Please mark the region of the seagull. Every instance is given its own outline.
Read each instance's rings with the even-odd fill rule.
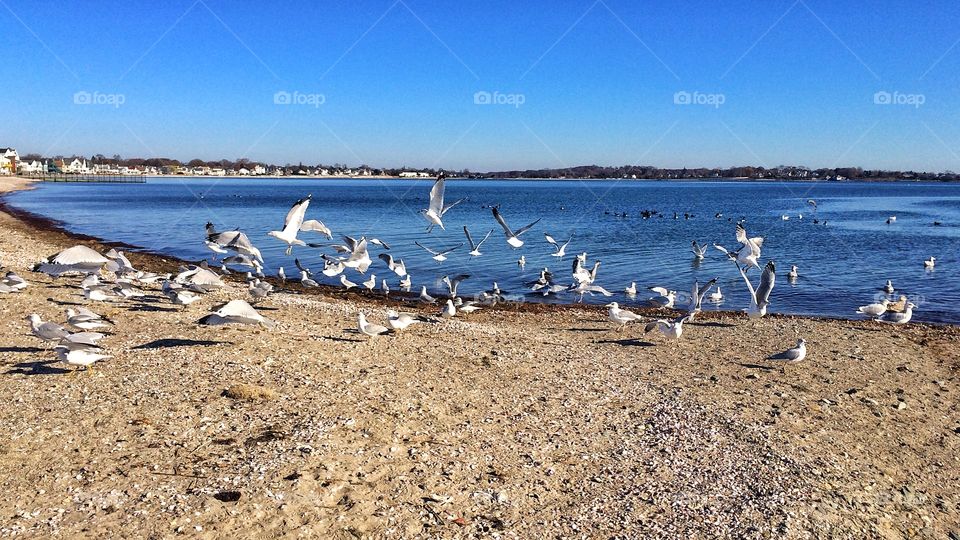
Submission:
[[[406,313],[399,313],[392,310],[387,310],[388,322],[388,326],[393,330],[399,332],[403,331],[408,327],[421,321],[418,318]]]
[[[568,244],[572,241],[573,237],[571,235],[571,238],[561,245],[550,235],[544,232],[545,240],[554,247],[555,251],[551,256],[561,258],[565,256],[565,250]]]
[[[12,292],[19,291],[26,288],[28,285],[27,281],[13,271],[8,271],[0,282],[0,292]]]
[[[935,265],[936,258],[932,256],[929,259],[924,261],[924,267],[927,269],[933,269]]]
[[[207,236],[206,241],[209,248],[211,244],[215,244],[226,252],[227,250],[250,255],[255,257],[258,261],[263,262],[262,256],[260,252],[252,243],[247,235],[238,229],[230,231],[217,232],[211,222],[206,223],[206,230]]]
[[[410,292],[412,285],[412,278],[409,273],[408,275],[399,281],[400,290],[403,292]]]
[[[806,202],[807,204],[812,206],[814,210],[814,212],[817,208],[817,202],[813,199],[808,199]]]
[[[436,299],[428,294],[426,286],[422,286],[421,292],[419,298],[421,302],[431,304],[436,303]]]
[[[58,346],[53,349],[56,351],[59,361],[66,364],[85,368],[88,370],[92,369],[92,365],[98,361],[110,358],[110,356],[96,352],[96,349],[84,348],[74,349],[64,346]]]
[[[444,307],[441,312],[441,317],[446,318],[452,318],[456,316],[457,310],[452,300],[448,299]]]
[[[642,318],[635,313],[620,308],[617,302],[613,302],[605,306],[608,307],[608,319],[613,322],[619,325],[616,331],[622,331],[626,324],[633,321],[638,321]]]
[[[721,302],[724,298],[719,286],[717,286],[715,291],[709,295],[709,300],[714,303]]]
[[[666,338],[676,340],[678,344],[683,331],[683,323],[690,319],[689,315],[678,318],[671,321],[663,319],[654,320],[645,326],[644,332],[647,333],[655,329],[659,330]]]
[[[687,307],[688,317],[692,321],[695,315],[701,312],[701,307],[703,299],[711,288],[715,285],[719,278],[714,278],[708,282],[701,288],[696,280],[692,290],[692,295]]]
[[[797,340],[797,345],[782,352],[768,356],[766,360],[781,361],[788,363],[797,363],[803,360],[806,354],[806,341],[802,338]]]
[[[457,290],[460,283],[471,276],[468,274],[459,274],[452,278],[452,279],[448,276],[443,276],[441,280],[443,283],[447,285],[449,293],[449,298],[457,298]]]
[[[650,301],[658,307],[661,308],[673,308],[676,298],[676,291],[666,289],[665,287],[655,286],[648,289],[660,295],[659,297],[651,298]]]
[[[906,309],[906,305],[908,302],[908,298],[904,295],[900,295],[899,299],[895,302],[892,302],[887,305],[887,311],[894,312],[902,312]]]
[[[741,224],[737,224],[736,233],[736,240],[741,243],[741,248],[735,252],[728,251],[725,247],[715,244],[714,247],[727,255],[730,259],[734,260],[748,268],[753,267],[760,268],[758,262],[763,241],[762,237],[749,238],[745,230]]]
[[[891,294],[895,291],[895,289],[892,283],[892,280],[888,280],[883,288],[883,289],[886,293]]]
[[[59,252],[51,256],[34,266],[33,271],[40,272],[56,277],[69,273],[92,274],[97,273],[110,260],[88,247],[83,245],[77,245]]]
[[[396,260],[394,258],[391,254],[381,253],[377,257],[385,262],[389,270],[393,271],[398,277],[403,277],[407,275],[407,271],[404,263],[402,259]]]
[[[367,241],[364,237],[357,241],[353,241],[351,237],[344,236],[344,239],[350,244],[351,250],[351,255],[342,263],[345,267],[354,269],[361,273],[365,273],[372,263],[367,248]]]
[[[307,220],[302,222],[299,229],[302,232],[316,232],[322,234],[327,237],[328,240],[332,239],[332,231],[323,222],[316,220]]]
[[[887,299],[883,299],[879,302],[861,306],[857,310],[858,313],[872,317],[877,318],[887,312],[890,301]]]
[[[255,279],[249,282],[248,291],[255,301],[265,298],[273,291],[273,286],[268,282]]]
[[[372,238],[368,240],[370,244],[378,245],[379,246],[386,250],[390,250],[392,248],[387,243],[377,238]]]
[[[77,311],[69,307],[65,312],[67,319],[66,324],[80,330],[94,330],[100,328],[112,327],[112,323],[104,319],[99,315],[81,306]]]
[[[429,207],[421,211],[425,218],[430,224],[426,232],[431,232],[434,226],[440,226],[441,230],[445,230],[442,221],[442,217],[451,209],[463,201],[465,199],[460,199],[444,207],[445,175],[441,172],[438,176],[430,192]]]
[[[30,324],[33,335],[45,341],[58,341],[70,335],[70,333],[65,327],[53,322],[43,322],[39,315],[35,314],[31,314],[25,318]]]
[[[346,267],[343,261],[324,255],[322,257],[324,261],[324,267],[321,273],[328,277],[334,277],[341,274],[345,269]]]
[[[521,255],[517,262],[519,268],[522,270],[525,268],[526,261],[524,255]]]
[[[760,318],[765,315],[769,302],[769,298],[775,283],[775,265],[773,261],[768,261],[761,275],[760,283],[755,291],[743,268],[738,265],[737,266],[748,288],[751,298],[751,305],[745,310],[750,318]]]
[[[390,330],[383,326],[374,323],[370,323],[367,321],[364,313],[360,312],[358,316],[358,328],[359,332],[372,338],[382,334],[386,333]]]
[[[277,323],[261,315],[249,304],[243,300],[232,300],[220,306],[219,306],[211,313],[198,320],[198,324],[205,325],[221,325],[230,324],[261,325],[269,329],[273,328]]]
[[[340,282],[344,287],[347,290],[357,286],[357,284],[348,280],[345,275],[341,274],[340,277]]]
[[[306,198],[296,201],[288,212],[285,218],[283,229],[279,231],[271,231],[266,234],[287,243],[287,248],[284,255],[290,256],[294,245],[307,245],[301,240],[297,239],[297,235],[301,228],[304,222],[304,217],[310,202],[312,195],[308,195]]]
[[[376,274],[371,274],[368,280],[363,282],[362,284],[368,291],[372,292],[376,286]]]
[[[386,279],[385,278],[381,280],[381,292],[386,296],[388,296],[390,292],[390,288],[388,284]]]
[[[888,312],[882,316],[881,321],[893,324],[905,324],[911,320],[914,308],[917,306],[911,302],[908,302],[903,312]]]
[[[280,279],[281,283],[285,283],[286,281],[286,275],[283,267],[281,265],[278,270],[278,278]]]
[[[631,282],[629,286],[625,288],[625,294],[630,297],[635,297],[637,293],[637,289],[636,284],[635,282]]]
[[[691,246],[691,250],[698,261],[704,259],[708,246],[705,244],[701,246],[696,240],[693,240]]]
[[[458,309],[461,313],[468,314],[478,311],[482,309],[476,302],[471,301],[462,304]]]
[[[168,281],[164,281],[162,285],[162,293],[174,304],[184,306],[191,304],[202,297],[198,294],[185,288],[181,285]]]
[[[311,287],[317,287],[319,286],[318,282],[317,282],[310,277],[307,272],[302,270],[301,273],[301,277],[300,282],[302,286],[310,288]]]
[[[466,225],[463,229],[471,249],[469,255],[476,257],[480,256],[482,254],[479,250],[481,246],[489,237],[493,231],[492,229],[488,232],[480,242],[475,244]]]
[[[792,265],[791,270],[789,271],[787,276],[789,281],[795,281],[798,277],[798,270],[796,265]]]
[[[512,231],[506,223],[499,211],[497,206],[491,207],[493,215],[502,228],[507,239],[507,243],[514,248],[518,248],[523,246],[524,242],[518,238],[520,235],[527,231],[539,222],[543,218],[539,218],[533,222],[517,230],[516,232]]]
[[[433,255],[432,257],[435,261],[439,262],[443,262],[447,259],[446,255],[451,252],[460,247],[463,246],[463,242],[451,248],[441,251],[436,251],[421,244],[417,241],[415,241],[415,244]]]

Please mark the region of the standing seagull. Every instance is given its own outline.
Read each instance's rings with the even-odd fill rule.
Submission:
[[[515,232],[511,230],[500,213],[497,206],[492,206],[492,212],[493,216],[503,229],[505,235],[507,239],[507,243],[514,248],[519,248],[525,243],[518,237],[530,229],[539,222],[543,218],[540,218],[529,224],[516,230]]]
[[[911,321],[913,309],[916,305],[908,301],[903,312],[895,312],[889,311],[880,318],[881,321],[893,324],[905,324]]]
[[[271,231],[266,234],[276,238],[288,244],[285,254],[289,256],[294,245],[306,245],[303,241],[297,239],[297,235],[303,224],[306,211],[311,199],[312,195],[308,195],[307,197],[294,203],[285,218],[283,229],[279,231]]]
[[[606,305],[608,308],[608,320],[619,325],[617,331],[623,330],[627,323],[634,321],[638,321],[642,318],[634,312],[626,310],[620,308],[616,301]]]
[[[430,196],[429,207],[421,211],[426,219],[430,224],[426,232],[431,232],[434,226],[439,226],[442,230],[446,230],[442,222],[442,217],[451,209],[465,199],[460,199],[444,207],[445,178],[445,174],[441,172],[438,176],[430,192]]]
[[[806,341],[802,338],[797,340],[797,345],[780,353],[775,354],[767,357],[767,360],[783,361],[787,363],[797,363],[803,360],[806,354]]]
[[[769,298],[775,283],[775,265],[773,261],[768,261],[762,273],[760,283],[756,290],[753,287],[743,268],[738,265],[738,269],[747,285],[751,298],[751,305],[745,310],[750,318],[760,318],[765,315],[769,302]]]
[[[480,242],[475,244],[466,225],[463,229],[471,249],[469,255],[476,257],[481,255],[481,252],[479,250],[482,244],[488,239],[490,235],[493,231],[492,229],[488,232]]]
[[[390,330],[385,327],[374,323],[370,323],[367,321],[364,313],[360,312],[358,316],[358,328],[359,332],[372,338],[385,333],[386,333]]]

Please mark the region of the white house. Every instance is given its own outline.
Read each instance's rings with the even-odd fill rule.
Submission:
[[[87,164],[86,160],[81,160],[80,158],[76,158],[68,164],[64,170],[64,172],[69,173],[75,173],[82,174],[89,173],[90,169]]]
[[[20,158],[16,150],[12,148],[0,148],[0,174],[12,174],[19,169],[20,162]]]
[[[256,165],[255,165],[252,171],[253,176],[254,175],[263,175],[267,173],[266,169],[263,165],[259,164],[258,164]]]
[[[18,172],[27,174],[40,173],[45,172],[46,168],[44,164],[36,160],[28,162],[22,162],[18,168]]]
[[[236,171],[237,174],[241,176],[248,176],[251,174],[250,170],[244,167],[242,167]]]

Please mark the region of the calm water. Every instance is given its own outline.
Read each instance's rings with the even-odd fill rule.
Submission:
[[[704,309],[740,309],[746,306],[746,288],[733,265],[712,247],[703,263],[697,264],[689,250],[690,240],[734,246],[735,221],[744,216],[749,234],[765,236],[763,258],[777,261],[779,278],[772,296],[772,312],[852,317],[857,306],[874,300],[886,279],[892,279],[899,292],[915,298],[917,320],[960,323],[960,185],[930,184],[887,184],[594,181],[447,180],[447,200],[469,198],[445,216],[446,230],[425,234],[426,221],[415,212],[426,206],[432,180],[154,179],[144,184],[42,184],[39,189],[11,194],[9,202],[23,209],[60,220],[70,230],[195,260],[211,255],[203,244],[205,222],[212,221],[219,230],[241,227],[263,252],[269,274],[284,265],[288,275],[296,274],[292,258],[283,256],[285,245],[265,234],[279,227],[292,202],[310,193],[314,194],[306,217],[322,220],[337,234],[376,236],[392,245],[394,256],[404,258],[416,286],[439,291],[439,276],[467,273],[473,276],[461,285],[461,296],[488,288],[495,279],[504,291],[521,292],[521,283],[535,279],[540,268],[548,265],[561,282],[568,282],[572,256],[583,251],[602,262],[596,282],[617,294],[613,299],[632,304],[621,291],[633,280],[641,288],[658,285],[687,292],[696,278],[703,282],[719,276],[725,302]],[[479,258],[468,257],[465,245],[439,265],[412,241],[438,248],[465,242],[461,226],[468,225],[476,241],[494,228]],[[527,243],[519,250],[510,249],[486,205],[499,204],[508,223],[517,228],[541,216],[543,220],[523,237]],[[562,262],[558,262],[542,235],[546,231],[562,242],[575,235]],[[318,250],[295,247],[294,254],[317,272],[322,268]],[[397,279],[379,260],[370,269],[395,287]],[[801,277],[794,285],[785,278],[791,264],[798,265]],[[936,270],[926,272],[921,261],[932,255],[937,258]],[[640,210],[662,211],[664,218],[641,219]],[[522,253],[527,259],[525,272],[515,263]],[[365,278],[348,269],[348,278],[358,283]],[[815,213],[805,202],[811,197],[819,203]],[[309,241],[326,241],[321,236],[302,234]],[[884,223],[890,214],[898,216],[894,225]],[[636,302],[652,296],[642,289]],[[607,302],[611,299],[587,297],[586,301]],[[828,221],[826,226],[813,224],[814,218]],[[684,220],[684,211],[695,216]]]

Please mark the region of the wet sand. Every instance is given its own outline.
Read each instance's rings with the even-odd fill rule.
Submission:
[[[53,223],[0,211],[0,262],[32,283],[23,293],[0,295],[2,338],[0,347],[0,536],[61,537],[463,538],[919,537],[942,538],[960,531],[960,384],[960,328],[919,324],[893,327],[879,323],[776,316],[753,322],[736,313],[710,313],[688,325],[679,346],[634,325],[616,333],[599,307],[528,306],[489,310],[371,340],[353,331],[359,309],[382,325],[386,303],[381,297],[324,290],[308,295],[296,287],[261,302],[257,309],[280,324],[273,330],[198,326],[195,322],[214,304],[249,295],[239,282],[184,309],[170,304],[151,287],[144,301],[87,303],[73,278],[54,279],[28,271],[34,262],[78,242],[105,249],[97,240],[67,235]],[[56,362],[50,346],[31,336],[24,317],[31,312],[62,323],[64,308],[83,304],[117,322],[102,344],[113,357],[86,374]],[[799,334],[808,340],[809,356],[800,365],[775,366],[763,358],[793,344]],[[130,254],[135,267],[171,272],[179,261],[154,254]],[[0,192],[24,187],[16,180],[0,178]],[[438,308],[410,305],[405,311],[435,315]]]

